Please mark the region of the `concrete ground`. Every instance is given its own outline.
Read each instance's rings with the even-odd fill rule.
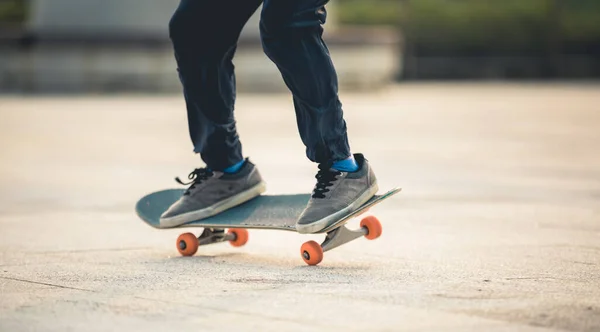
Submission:
[[[327,253],[321,265],[309,268],[300,258],[299,247],[305,241],[324,237],[273,231],[250,231],[250,242],[241,249],[222,244],[201,248],[195,257],[179,257],[174,244],[177,235],[188,230],[155,230],[138,220],[133,208],[137,199],[150,191],[179,186],[172,179],[201,166],[189,143],[183,100],[180,96],[2,96],[0,100],[0,331],[157,331],[198,330],[277,331],[600,331],[600,88],[593,84],[469,84],[399,85],[375,94],[342,94],[353,150],[365,153],[376,170],[382,190],[401,185],[403,192],[370,211],[383,221],[384,235],[375,241],[360,239]],[[315,166],[307,161],[297,132],[290,96],[239,95],[237,117],[245,151],[260,168],[272,193],[308,192],[314,185]]]

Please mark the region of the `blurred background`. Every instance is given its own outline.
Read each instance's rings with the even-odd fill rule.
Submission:
[[[384,233],[376,242],[360,239],[328,252],[319,268],[306,267],[297,253],[303,241],[324,237],[255,230],[244,248],[233,248],[226,244],[202,247],[194,257],[179,257],[175,246],[178,235],[191,229],[155,230],[140,221],[133,208],[138,199],[151,191],[180,186],[172,180],[204,165],[191,150],[185,106],[167,26],[179,0],[0,0],[0,331],[217,330],[347,331],[351,330],[472,331],[600,331],[600,152],[600,0],[331,0],[325,36],[338,72],[352,151],[365,153],[375,170],[381,191],[398,186],[404,190],[372,210],[383,223]],[[258,32],[259,11],[243,30],[235,60],[237,78],[236,123],[246,155],[258,165],[271,194],[307,192],[313,188],[317,168],[308,161],[298,133],[292,99],[275,65],[263,54]]]
[[[400,81],[454,79],[587,79],[600,77],[600,2],[595,0],[510,0],[499,2],[472,0],[337,0],[330,2],[326,36],[339,72],[341,84],[344,88],[369,89]],[[32,92],[63,91],[180,91],[166,25],[179,0],[0,0],[0,90],[5,91]],[[258,11],[244,30],[235,62],[239,79],[239,91],[286,91],[275,68],[263,54],[258,39]]]

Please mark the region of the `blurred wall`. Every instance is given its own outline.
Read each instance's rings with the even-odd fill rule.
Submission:
[[[164,39],[168,39],[168,31],[165,24],[169,19],[171,14],[180,0],[82,0],[78,1],[68,0],[30,0],[30,16],[27,24],[28,28],[41,38],[65,36],[70,37],[90,38],[106,36],[115,37],[123,34],[131,36],[150,36]]]
[[[397,27],[402,30],[405,38],[403,73],[404,79],[516,79],[591,78],[600,77],[600,0],[514,0],[492,1],[470,0],[402,0]]]
[[[49,92],[124,91],[147,91],[176,92],[181,91],[170,41],[168,37],[168,22],[179,0],[31,0],[26,24],[27,42],[0,51],[0,90],[6,91]],[[328,6],[329,16],[325,28],[327,41],[338,70],[340,85],[344,88],[361,90],[375,88],[393,82],[398,70],[398,36],[394,30],[362,27],[358,29],[341,27],[335,24],[335,7]],[[252,92],[287,91],[277,69],[263,53],[258,30],[259,11],[244,28],[235,60],[238,90]]]

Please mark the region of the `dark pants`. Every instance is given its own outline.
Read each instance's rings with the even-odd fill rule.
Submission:
[[[220,170],[244,159],[234,117],[234,108],[236,93],[234,66],[232,62],[242,28],[261,4],[263,0],[182,0],[168,25],[186,101],[189,129],[195,152],[199,154],[209,168]],[[292,93],[299,132],[309,159],[317,163],[344,159],[350,155],[350,151],[341,104],[338,98],[338,88],[337,75],[322,36],[326,15],[325,4],[328,0],[265,0],[261,16],[260,29],[262,44],[265,53],[278,67],[285,83]]]

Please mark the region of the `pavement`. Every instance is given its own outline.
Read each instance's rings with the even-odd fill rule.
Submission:
[[[224,243],[200,248],[195,257],[180,257],[174,244],[178,235],[190,229],[156,230],[142,223],[133,212],[137,198],[155,190],[179,186],[172,178],[186,175],[195,167],[202,166],[189,141],[183,101],[180,95],[0,96],[0,331],[171,331],[175,330],[298,331],[600,331],[600,89],[596,83],[462,83],[399,84],[378,92],[341,94],[353,151],[365,153],[377,173],[382,191],[399,185],[404,191],[369,211],[383,222],[383,236],[375,241],[359,239],[329,252],[319,266],[307,266],[300,257],[299,246],[307,240],[321,241],[324,236],[262,230],[251,231],[249,243],[239,249]],[[310,192],[317,168],[305,158],[289,94],[261,95],[240,94],[236,114],[244,151],[260,168],[272,193]]]

